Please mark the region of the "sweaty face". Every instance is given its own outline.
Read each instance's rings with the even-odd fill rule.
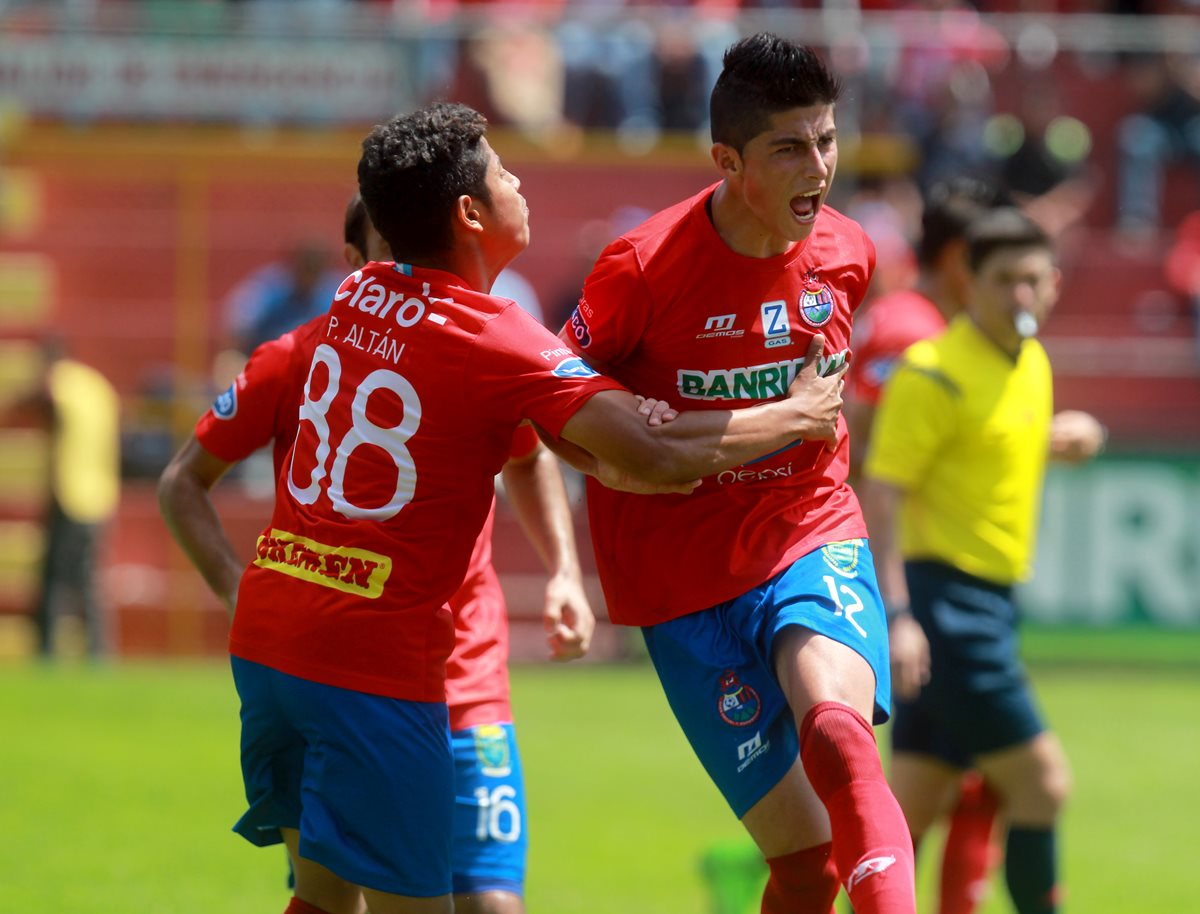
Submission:
[[[1057,298],[1060,274],[1049,251],[1040,247],[1015,247],[997,250],[982,263],[974,278],[969,313],[986,336],[1006,351],[1015,352],[1019,347],[1021,336],[1017,329],[1019,315],[1025,314],[1035,319],[1037,328],[1043,326]]]
[[[771,116],[767,129],[748,142],[742,152],[741,194],[746,206],[767,236],[782,250],[792,243],[808,237],[834,178],[838,154],[833,107],[828,104],[790,109]]]
[[[521,182],[515,175],[504,169],[499,157],[484,138],[482,144],[489,159],[486,182],[491,198],[488,204],[481,204],[481,217],[485,222],[492,246],[498,253],[507,255],[506,263],[524,250],[529,242],[528,207],[524,197],[519,193]]]

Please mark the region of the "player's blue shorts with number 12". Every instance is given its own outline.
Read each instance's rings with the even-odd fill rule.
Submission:
[[[887,625],[869,548],[865,540],[852,540],[827,544],[804,556],[762,584],[739,597],[703,610],[643,629],[643,635],[672,710],[702,764],[739,819],[787,773],[798,755],[798,739],[794,719],[771,663],[773,641],[783,629],[794,624],[851,647],[868,661],[875,675],[874,723],[887,721],[891,700]]]

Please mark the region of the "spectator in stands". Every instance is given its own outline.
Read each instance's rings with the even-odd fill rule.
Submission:
[[[1170,163],[1183,160],[1191,163],[1200,175],[1200,54],[1166,54],[1137,57],[1129,62],[1126,69],[1128,84],[1135,97],[1136,109],[1120,122],[1118,130],[1117,199],[1117,228],[1128,235],[1147,236],[1161,228],[1165,170]]]
[[[31,418],[45,429],[50,450],[43,558],[34,612],[38,654],[49,659],[58,649],[56,637],[59,619],[70,611],[84,620],[87,655],[97,659],[109,650],[107,621],[96,578],[96,560],[105,525],[116,510],[120,484],[119,399],[110,382],[96,370],[67,356],[61,339],[48,335],[42,341],[44,367],[35,389],[11,406],[12,413]]]
[[[265,341],[273,339],[328,310],[329,303],[343,276],[343,271],[332,268],[327,248],[319,242],[308,240],[297,243],[284,258],[260,268],[236,286],[227,296],[225,310],[231,345],[241,353],[248,354]]]

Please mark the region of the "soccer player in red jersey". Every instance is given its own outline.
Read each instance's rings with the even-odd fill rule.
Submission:
[[[858,502],[847,483],[848,446],[843,422],[834,441],[796,440],[758,460],[708,475],[691,495],[634,496],[588,485],[591,530],[610,616],[615,622],[640,626],[672,709],[710,776],[767,858],[770,873],[761,908],[766,913],[829,912],[842,882],[858,914],[914,911],[913,858],[908,828],[883,774],[871,723],[886,720],[891,705],[886,624]],[[852,315],[864,297],[874,263],[874,248],[859,226],[825,204],[839,156],[834,108],[841,84],[811,49],[762,33],[732,45],[711,97],[712,153],[721,181],[657,215],[612,243],[600,256],[561,337],[591,364],[642,394],[700,411],[731,409],[734,416],[780,394],[808,358],[805,349],[818,333],[828,342],[818,372],[846,365]],[[677,574],[663,573],[664,556],[679,556]]]
[[[447,601],[459,587],[492,502],[494,477],[507,459],[516,428],[528,419],[550,440],[564,440],[624,475],[689,492],[691,481],[783,447],[798,438],[833,440],[841,401],[841,373],[817,376],[824,338],[813,340],[807,364],[781,398],[747,410],[691,411],[660,427],[648,423],[632,393],[598,374],[514,303],[487,294],[497,274],[529,243],[528,213],[519,184],[487,144],[484,117],[462,105],[436,104],[377,126],[364,141],[358,183],[372,222],[400,263],[370,263],[342,281],[315,344],[299,407],[299,428],[278,480],[274,513],[239,584],[230,640],[234,678],[242,703],[242,770],[250,807],[235,829],[254,844],[286,842],[297,878],[290,914],[355,912],[361,891],[372,914],[443,914],[452,910],[451,844],[454,791],[444,680],[454,632]]]
[[[447,667],[447,700],[455,762],[456,808],[453,861],[455,909],[460,914],[521,914],[527,844],[525,793],[511,710],[508,671],[508,628],[504,596],[490,559],[494,508],[476,542],[464,582],[449,601],[455,620],[455,646]],[[273,441],[277,477],[297,432],[299,405],[312,354],[324,323],[323,316],[257,348],[235,382],[198,421],[194,436],[180,449],[162,476],[160,491],[163,513],[172,530],[219,597],[232,610],[243,563],[226,538],[208,496],[209,490],[232,466]],[[595,620],[583,589],[568,503],[557,461],[530,426],[520,426],[502,475],[505,487],[527,533],[551,574],[545,596],[545,625],[553,659],[566,661],[586,654]],[[390,258],[357,193],[348,205],[345,220],[345,256],[352,270]]]

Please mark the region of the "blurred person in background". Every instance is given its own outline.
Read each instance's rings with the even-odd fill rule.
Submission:
[[[589,516],[599,571],[613,622],[640,627],[671,708],[708,774],[767,859],[770,874],[761,904],[764,914],[831,910],[842,882],[858,914],[902,914],[915,910],[910,832],[884,777],[871,723],[885,721],[891,709],[886,625],[858,503],[846,482],[848,459],[845,426],[839,421],[835,444],[809,437],[734,470],[711,475],[690,496],[627,496],[588,483]],[[731,45],[710,100],[713,160],[722,180],[623,235],[603,250],[560,337],[598,369],[650,396],[738,414],[779,395],[795,373],[815,366],[825,377],[840,378],[848,356],[852,315],[865,296],[874,263],[874,248],[860,227],[825,204],[839,157],[834,109],[842,84],[811,49],[763,32]],[[687,560],[664,573],[664,549]]]
[[[107,616],[97,577],[97,564],[105,527],[117,509],[120,490],[120,400],[111,383],[97,370],[68,356],[64,341],[49,333],[41,339],[43,366],[35,390],[15,399],[6,412],[45,430],[49,455],[47,503],[44,520],[44,545],[37,595],[33,613],[39,655],[48,659],[56,654],[59,623],[63,615],[74,614],[83,619],[87,654],[94,659],[104,656],[111,648]]]
[[[1007,887],[1017,914],[1054,914],[1061,901],[1057,860],[1057,824],[1070,784],[1069,767],[1059,742],[1042,722],[1017,651],[1014,585],[1029,574],[1047,456],[1078,462],[1097,454],[1103,444],[1104,430],[1092,416],[1074,411],[1053,415],[1051,366],[1036,336],[1058,298],[1060,277],[1049,236],[1018,208],[998,207],[979,216],[967,229],[967,260],[971,278],[966,311],[952,318],[943,333],[910,346],[888,381],[876,411],[860,489],[878,561],[880,586],[890,614],[915,620],[891,646],[898,674],[890,777],[916,843],[961,797],[964,772],[976,768],[997,797],[1007,829],[1004,854]]]
[[[331,267],[325,244],[317,241],[302,241],[294,246],[284,258],[259,268],[233,288],[226,298],[224,307],[230,344],[244,356],[266,341],[271,340],[326,312],[330,301],[343,276],[342,271]]]
[[[455,619],[455,646],[447,665],[447,695],[455,769],[456,802],[453,857],[455,910],[463,914],[521,914],[528,842],[525,793],[510,701],[507,606],[490,556],[495,503],[477,540],[464,581],[449,603]],[[160,478],[159,503],[170,530],[232,616],[245,557],[237,554],[224,533],[208,493],[233,465],[272,443],[276,475],[287,471],[287,459],[299,425],[299,409],[313,351],[328,318],[323,314],[303,326],[257,348],[238,378],[199,420],[193,435],[180,449]],[[545,590],[543,618],[552,660],[567,661],[587,653],[595,621],[583,587],[570,510],[557,461],[530,426],[522,426],[514,438],[510,457],[502,471],[505,489],[523,527],[551,576]],[[344,255],[349,268],[359,270],[369,261],[392,261],[357,192],[348,204],[344,221]]]

